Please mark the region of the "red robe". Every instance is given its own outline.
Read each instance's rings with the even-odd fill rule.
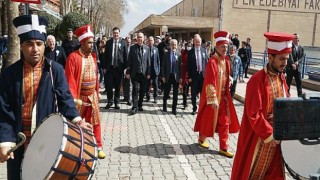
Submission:
[[[270,88],[271,88],[268,77],[267,73],[266,68],[259,71],[252,76],[249,81],[247,85],[245,102],[243,115],[240,132],[239,134],[237,148],[233,165],[231,179],[238,180],[246,180],[250,177],[250,172],[254,159],[254,153],[257,153],[257,144],[262,141],[266,143],[271,141],[273,136],[273,128],[271,124],[266,120],[267,115],[268,107],[274,103],[270,99]],[[276,152],[271,163],[271,168],[267,172],[265,177],[262,177],[262,179],[284,179],[284,171],[282,163],[282,159],[279,146],[276,147]],[[286,83],[285,78],[283,74],[281,74],[281,80],[284,91],[287,97],[289,96]]]
[[[70,54],[67,59],[66,66],[68,65],[69,66],[65,68],[65,72],[70,88],[71,93],[75,99],[79,99],[80,97],[80,90],[81,88],[80,83],[82,71],[82,60],[81,62],[82,57],[79,51],[80,50],[77,50]],[[99,92],[99,81],[97,77],[96,90],[98,94]],[[92,53],[92,55],[96,65],[97,65],[96,54],[94,53]]]
[[[81,87],[83,72],[82,73],[84,66],[83,68],[82,58],[85,56],[79,51],[81,50],[79,50],[72,52],[68,57],[66,63],[65,72],[67,80],[68,81],[71,93],[73,95],[74,99],[79,99],[83,101],[84,102],[83,98],[82,97],[80,93],[81,91]],[[99,80],[100,79],[96,78],[95,87],[96,96],[95,94],[94,97],[96,98],[95,101],[90,102],[89,98],[85,100],[86,101],[85,103],[89,103],[93,105],[91,106],[80,106],[76,105],[79,111],[81,109],[80,113],[82,118],[85,118],[85,120],[93,125],[93,132],[95,137],[97,141],[98,147],[102,147],[101,135],[100,116],[98,111],[99,111],[98,101],[99,95]],[[98,77],[97,64],[96,55],[95,53],[91,53],[91,54],[93,58],[96,69],[95,72],[97,78]]]
[[[222,123],[227,123],[229,127],[229,133],[235,133],[239,131],[239,124],[235,109],[229,88],[226,88],[226,95],[227,105],[225,104],[223,105],[228,107],[222,110],[228,111],[229,116],[228,120],[229,122],[217,122],[220,121],[226,121],[226,119],[219,119],[218,116],[219,109],[213,108],[212,102],[216,95],[216,91],[220,92],[222,90],[218,87],[218,80],[219,76],[218,63],[217,55],[215,55],[207,62],[203,85],[198,112],[194,128],[194,132],[199,132],[199,134],[208,137],[213,137],[215,131],[217,133],[217,124]],[[230,74],[230,65],[226,56],[225,61],[226,65],[227,73]],[[226,87],[229,87],[230,83],[229,78],[227,81]]]

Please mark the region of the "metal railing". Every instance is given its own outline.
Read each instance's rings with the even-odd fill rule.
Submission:
[[[302,79],[307,78],[307,77],[310,79],[320,81],[320,58],[310,57],[309,57],[305,54],[303,62],[301,68]],[[250,67],[251,66],[265,67],[268,62],[268,55],[267,51],[263,52],[253,52],[252,54],[253,57],[250,63]]]

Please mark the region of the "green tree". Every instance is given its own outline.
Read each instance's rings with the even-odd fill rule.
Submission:
[[[60,21],[56,26],[54,31],[56,32],[54,32],[56,40],[63,40],[64,37],[60,30],[61,28],[62,21]]]
[[[64,36],[68,33],[67,32],[68,28],[72,28],[74,30],[82,26],[90,23],[89,19],[84,15],[79,13],[69,12],[71,13],[69,13],[63,17],[63,19],[59,29],[61,34]]]

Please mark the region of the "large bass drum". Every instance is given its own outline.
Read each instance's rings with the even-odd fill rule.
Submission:
[[[281,149],[283,158],[287,169],[291,176],[296,179],[310,179],[311,176],[318,176],[320,173],[320,139],[316,139],[312,140],[305,139],[303,140],[292,140],[282,141],[281,144]]]
[[[91,179],[96,165],[98,151],[94,136],[74,124],[69,122],[63,117],[57,114],[53,114],[48,117],[44,121],[36,130],[32,137],[29,145],[25,152],[22,164],[22,171],[21,175],[23,180],[50,179]]]

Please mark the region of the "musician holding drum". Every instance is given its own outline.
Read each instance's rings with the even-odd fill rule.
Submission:
[[[274,118],[273,105],[276,98],[289,96],[286,81],[283,72],[287,64],[291,51],[292,41],[294,36],[290,34],[268,32],[263,35],[268,39],[268,57],[269,61],[266,67],[253,75],[250,79],[247,85],[246,95],[243,115],[241,127],[239,135],[237,149],[233,165],[231,179],[237,180],[242,179],[285,179],[285,172],[279,142],[273,138],[273,124]]]
[[[83,121],[76,107],[65,76],[63,67],[57,63],[44,57],[44,53],[46,37],[46,32],[47,20],[42,17],[35,15],[25,15],[17,17],[13,20],[13,24],[17,29],[17,33],[20,39],[20,44],[22,55],[21,59],[12,65],[5,69],[2,75],[0,84],[0,162],[7,162],[7,175],[9,180],[13,179],[16,180],[20,179],[20,170],[24,152],[28,142],[33,132],[47,116],[58,111],[67,119],[79,125],[81,128],[92,131],[92,125]],[[17,144],[20,140],[17,135],[20,131],[25,133],[27,138],[27,142],[15,151],[8,154],[6,153]],[[50,134],[44,134],[44,136],[50,136]]]
[[[98,157],[103,160],[106,156],[102,149],[101,131],[99,103],[99,83],[97,67],[97,61],[96,54],[92,52],[94,43],[94,36],[91,25],[85,25],[80,27],[75,31],[75,35],[77,36],[80,43],[80,49],[71,53],[68,57],[66,63],[65,71],[68,83],[69,83],[71,93],[75,100],[78,109],[81,115],[85,120],[93,125],[93,132],[96,139],[99,150],[98,153]]]

